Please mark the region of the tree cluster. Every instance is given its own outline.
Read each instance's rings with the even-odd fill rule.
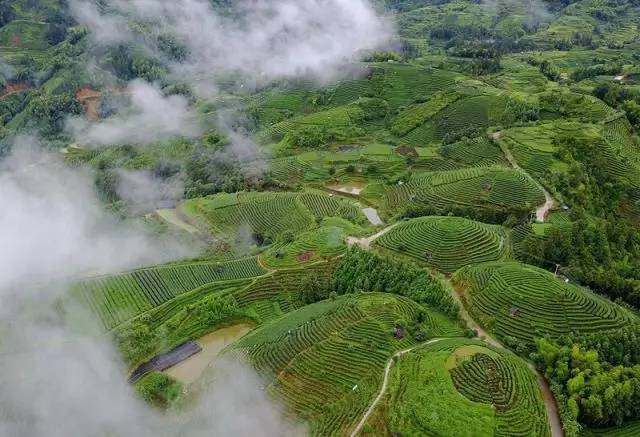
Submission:
[[[453,317],[457,317],[458,307],[444,285],[425,271],[411,265],[378,256],[372,253],[358,248],[349,250],[333,273],[328,289],[340,295],[359,292],[383,292],[401,295],[439,310]]]
[[[612,299],[620,299],[635,307],[640,309],[640,236],[635,225],[622,219],[612,220],[589,218],[582,217],[575,220],[568,228],[555,226],[543,239],[530,236],[523,243],[523,261],[552,269],[555,263],[563,266],[563,270],[574,279],[600,293],[608,296]]]
[[[552,383],[556,396],[559,401],[566,434],[570,436],[577,435],[582,423],[591,427],[602,427],[620,425],[626,420],[640,418],[640,336],[640,328],[633,326],[616,332],[592,334],[586,337],[569,336],[555,341],[543,337],[536,341],[536,351],[531,355],[537,366]]]
[[[593,90],[593,95],[599,98],[612,107],[617,108],[625,112],[627,118],[636,130],[640,129],[640,93],[632,91],[620,84],[616,83],[605,82],[596,86]]]

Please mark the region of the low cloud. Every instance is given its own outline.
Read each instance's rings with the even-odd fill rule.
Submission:
[[[152,172],[144,170],[137,171],[131,170],[119,169],[118,172],[119,179],[117,187],[117,195],[128,204],[131,211],[137,214],[145,212],[150,212],[158,208],[172,208],[182,199],[184,192],[184,182],[179,178],[175,177],[168,179],[163,179],[155,176]]]
[[[92,123],[81,117],[70,118],[67,122],[67,130],[71,132],[78,142],[84,145],[101,146],[117,144],[144,144],[176,136],[194,137],[200,134],[200,130],[196,117],[189,109],[187,100],[181,95],[164,96],[159,88],[142,80],[138,79],[130,82],[127,88],[127,93],[129,97],[129,104],[119,108],[117,114],[100,122]]]
[[[77,21],[88,28],[95,57],[103,56],[105,48],[125,43],[161,60],[169,69],[169,78],[189,84],[194,92],[201,97],[210,97],[218,92],[220,86],[231,79],[245,90],[251,90],[276,80],[305,77],[324,83],[337,79],[344,73],[343,66],[357,59],[363,51],[384,47],[393,36],[393,28],[388,19],[379,15],[367,0],[240,0],[220,11],[207,0],[104,0],[97,6],[95,0],[70,0],[70,11]],[[78,142],[99,146],[118,144],[141,144],[176,136],[194,136],[199,133],[185,99],[177,96],[164,97],[158,88],[138,80],[131,83],[132,103],[129,111],[101,122],[93,123],[79,117],[69,120],[68,128]],[[182,47],[181,56],[167,55],[166,39],[172,40],[173,48]]]
[[[0,393],[0,435],[51,436],[166,436],[255,435],[260,436],[301,434],[282,419],[281,409],[261,390],[260,380],[250,368],[235,362],[221,365],[222,377],[214,379],[201,393],[201,399],[186,410],[165,415],[154,410],[138,399],[126,381],[126,370],[108,338],[92,335],[97,329],[96,316],[85,309],[66,304],[62,312],[53,302],[66,295],[69,282],[88,273],[109,273],[184,257],[192,253],[173,241],[148,235],[140,228],[111,216],[103,210],[94,191],[90,171],[67,168],[57,155],[45,152],[32,138],[20,138],[14,146],[13,151],[0,165],[0,197],[6,203],[0,217],[0,263],[3,267],[0,283],[0,372],[3,384]],[[82,320],[82,325],[65,323],[68,319]]]
[[[224,111],[219,113],[216,124],[220,131],[225,134],[230,143],[223,149],[215,152],[212,160],[221,163],[240,164],[240,170],[245,178],[262,177],[268,169],[268,165],[266,160],[268,157],[267,153],[261,146],[251,139],[248,131],[245,126],[250,123],[245,115],[240,115],[239,111]]]
[[[539,26],[543,24],[549,23],[553,18],[553,14],[549,10],[545,4],[540,0],[529,0],[525,3],[527,10],[527,15],[525,19],[525,25],[531,29],[535,29]]]
[[[69,4],[71,13],[76,20],[89,28],[95,41],[99,41],[103,45],[112,45],[126,42],[132,39],[134,36],[125,17],[118,15],[114,15],[98,9],[98,3],[91,1],[82,0],[80,1],[71,1]]]
[[[0,85],[2,85],[2,79],[7,80],[11,79],[14,75],[15,73],[15,69],[9,64],[0,59]]]
[[[541,0],[482,0],[481,4],[490,14],[497,15],[499,14],[502,7],[519,10],[521,7],[525,13],[524,22],[525,26],[531,30],[535,29],[540,25],[549,22],[553,16],[547,7],[547,5]]]
[[[239,72],[248,78],[262,82],[282,78],[307,76],[321,80],[335,79],[341,65],[353,60],[361,51],[379,48],[387,43],[394,32],[390,22],[379,15],[367,0],[243,0],[235,2],[223,15],[206,0],[122,0],[104,1],[109,6],[101,11],[91,5],[90,0],[71,0],[71,10],[77,21],[88,27],[95,43],[102,46],[114,44],[114,40],[103,36],[117,34],[132,41],[143,43],[131,30],[129,18],[148,24],[151,35],[170,34],[186,49],[185,58],[170,64],[176,77],[192,81],[197,89],[210,89],[213,75],[223,72]],[[161,53],[160,48],[152,42],[153,38],[148,38],[143,42],[147,49],[157,54]],[[129,26],[129,31],[121,32],[122,26]]]
[[[183,429],[189,431],[184,435],[209,436],[213,435],[228,436],[257,436],[261,437],[280,436],[301,436],[307,434],[304,426],[285,421],[283,408],[263,389],[267,385],[263,379],[259,377],[253,369],[238,359],[226,356],[216,360],[215,367],[206,371],[198,391],[200,398],[198,404],[190,411],[176,418]]]
[[[191,251],[174,241],[159,239],[133,224],[123,222],[105,212],[94,190],[92,175],[88,170],[66,168],[60,156],[39,150],[42,146],[32,139],[24,137],[17,140],[13,153],[0,164],[0,196],[6,207],[0,215],[0,265],[4,266],[1,285],[3,289],[19,289],[37,283],[45,283],[53,278],[64,279],[88,273],[109,273],[142,265],[154,264],[189,255]]]
[[[250,367],[242,362],[228,358],[217,360],[214,370],[209,368],[206,383],[199,384],[196,399],[182,410],[162,415],[137,398],[133,390],[126,382],[125,371],[111,345],[104,340],[71,331],[58,322],[53,312],[43,312],[41,319],[22,318],[8,335],[3,335],[3,343],[17,346],[12,350],[4,349],[1,353],[0,368],[3,378],[3,389],[0,395],[0,435],[48,436],[55,437],[80,436],[103,436],[134,437],[151,435],[160,437],[205,436],[291,436],[306,435],[303,426],[291,424],[285,420],[282,408],[262,388],[266,385]]]

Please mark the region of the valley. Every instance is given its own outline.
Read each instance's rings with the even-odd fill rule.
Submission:
[[[8,200],[0,221],[6,284],[0,284],[0,373],[8,374],[6,394],[0,396],[0,434],[44,435],[43,429],[60,429],[51,435],[128,435],[497,436],[631,436],[640,433],[640,4],[637,0],[350,0],[257,2],[212,0],[167,1],[17,0],[0,5],[0,194]],[[23,347],[31,361],[12,364]]]

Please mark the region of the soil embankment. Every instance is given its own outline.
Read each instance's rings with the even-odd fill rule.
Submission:
[[[198,380],[204,371],[213,364],[223,349],[243,336],[253,328],[248,324],[237,324],[214,331],[195,341],[201,349],[199,353],[192,355],[179,363],[165,370],[165,373],[184,384],[190,384]]]

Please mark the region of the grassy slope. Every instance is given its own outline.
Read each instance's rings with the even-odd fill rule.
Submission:
[[[388,432],[410,435],[472,435],[481,436],[504,435],[524,435],[549,436],[549,430],[540,392],[534,375],[520,359],[508,352],[487,347],[483,342],[464,339],[452,339],[438,342],[413,351],[399,359],[392,371],[386,403],[371,420],[369,424],[371,430],[384,426]]]
[[[312,434],[317,435],[345,434],[353,427],[377,392],[386,362],[394,352],[416,343],[409,336],[399,341],[390,334],[396,319],[413,320],[421,307],[409,300],[397,296],[373,293],[340,298],[306,306],[252,332],[238,342],[236,347],[267,378],[269,390],[287,403],[298,416],[309,422]],[[432,336],[441,335],[461,335],[460,329],[440,316],[427,310],[428,316],[422,327]]]

